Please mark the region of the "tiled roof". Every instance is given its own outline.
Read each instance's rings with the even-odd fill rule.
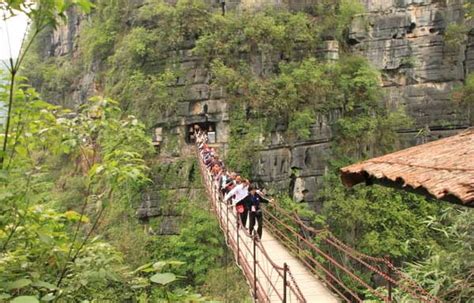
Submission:
[[[467,206],[474,207],[474,127],[456,135],[396,152],[348,166],[341,169],[341,178],[344,184],[349,187],[365,181],[369,183],[373,181],[385,185],[399,187],[412,191],[420,192],[432,197]]]

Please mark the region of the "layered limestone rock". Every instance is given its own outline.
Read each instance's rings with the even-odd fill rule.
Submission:
[[[474,30],[470,31],[465,43],[453,46],[446,44],[444,34],[449,24],[454,23],[462,24],[464,20],[461,0],[436,1],[432,0],[366,0],[364,3],[368,12],[355,18],[352,24],[348,42],[352,52],[365,57],[382,72],[383,77],[381,85],[385,93],[385,103],[391,107],[403,105],[415,123],[402,131],[403,145],[408,146],[454,134],[472,123],[468,113],[456,109],[451,100],[451,93],[454,87],[461,84],[474,67]],[[255,175],[260,180],[273,184],[280,189],[286,189],[298,200],[313,202],[316,210],[320,205],[313,195],[320,188],[329,153],[329,142],[331,138],[330,124],[331,116],[313,124],[311,140],[285,145],[284,136],[276,134],[271,136],[280,139],[271,141],[267,149],[260,153]]]
[[[220,148],[225,149],[228,141],[229,127],[229,117],[228,106],[222,89],[213,89],[209,85],[208,71],[199,65],[199,61],[190,62],[183,62],[182,69],[186,75],[185,80],[186,89],[183,98],[178,104],[176,114],[172,117],[166,117],[158,121],[154,127],[165,130],[164,140],[161,151],[164,157],[174,153],[167,148],[166,140],[166,136],[174,136],[178,142],[179,150],[178,154],[182,157],[191,155],[194,151],[191,145],[185,146],[191,142],[187,142],[187,132],[196,124],[211,124],[216,136],[216,140]],[[183,68],[184,65],[188,65],[187,69]]]
[[[203,187],[197,170],[199,169],[194,158],[175,158],[162,161],[152,166],[151,176],[152,182],[143,192],[141,198],[136,214],[139,219],[146,222],[151,218],[159,218],[153,231],[154,234],[167,235],[179,233],[179,225],[181,213],[176,207],[177,202],[183,199],[190,201],[201,201],[205,199],[205,192]]]
[[[421,128],[427,125],[433,129],[442,129],[449,125],[451,127],[467,127],[469,119],[466,114],[453,110],[453,106],[450,100],[450,93],[455,85],[460,85],[466,76],[467,44],[452,46],[445,44],[444,33],[449,23],[462,23],[464,19],[462,7],[464,1],[433,1],[429,0],[409,1],[403,1],[368,1],[367,5],[372,11],[355,19],[349,37],[353,52],[365,56],[375,66],[383,72],[383,84],[389,104],[401,104],[405,106],[410,116],[414,118],[415,123],[414,128]]]
[[[411,145],[451,134],[471,124],[467,112],[459,112],[450,101],[453,88],[464,81],[468,73],[474,70],[474,30],[469,31],[465,42],[453,46],[446,43],[444,33],[450,23],[463,23],[462,0],[363,0],[368,12],[354,19],[350,30],[348,42],[351,51],[367,58],[375,66],[381,70],[383,75],[381,86],[385,92],[385,103],[390,107],[403,104],[415,123],[402,131],[405,145]],[[265,148],[254,157],[256,163],[252,178],[281,191],[288,192],[299,201],[313,202],[316,209],[320,207],[315,198],[315,194],[321,186],[323,177],[330,157],[331,124],[339,115],[335,112],[328,116],[319,116],[312,126],[310,138],[304,141],[288,138],[283,129],[264,135]],[[214,123],[217,141],[223,154],[228,143],[229,129],[229,109],[223,90],[210,87],[209,71],[203,65],[200,59],[192,54],[192,41],[178,51],[178,63],[184,75],[176,80],[176,87],[184,88],[184,93],[178,105],[177,114],[156,122],[163,139],[160,146],[162,158],[188,156],[194,151],[186,142],[186,136],[190,126],[196,123]],[[56,32],[51,39],[50,55],[60,56],[75,51],[75,38],[80,30],[81,18],[73,15],[67,27]],[[249,1],[225,1],[228,9],[244,10],[248,7],[266,4],[282,6],[295,10],[304,10],[318,1],[312,0],[287,0]],[[94,92],[94,70],[89,74],[83,75],[75,92],[74,98],[79,104]],[[337,60],[339,56],[339,44],[335,41],[326,41],[318,52],[318,56],[327,60]],[[253,60],[253,69],[265,73],[266,65],[260,60]],[[186,188],[192,187],[184,182],[172,190],[189,194]],[[209,1],[209,5],[219,10],[222,1]],[[153,214],[158,207],[147,206]],[[423,135],[418,137],[419,129]]]
[[[287,192],[298,201],[315,202],[315,194],[322,183],[322,178],[326,170],[326,164],[330,157],[330,143],[332,136],[331,127],[331,123],[337,119],[338,115],[336,112],[331,115],[325,116],[320,115],[312,126],[310,137],[304,141],[291,142],[282,132],[275,132],[269,135],[271,137],[265,142],[270,142],[267,149],[259,153],[257,164],[253,167],[255,168],[254,177],[265,184],[269,184],[277,190]],[[314,205],[318,209],[320,205]]]
[[[58,57],[63,56],[69,54],[76,54],[77,46],[78,46],[75,41],[79,34],[81,26],[81,22],[84,18],[83,14],[78,14],[74,9],[68,13],[67,25],[58,27],[53,33],[51,37],[51,46],[49,50],[50,54],[49,55]]]

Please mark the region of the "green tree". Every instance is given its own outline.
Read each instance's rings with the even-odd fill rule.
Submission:
[[[76,5],[85,12],[90,11],[92,5],[88,0],[70,1],[55,1],[45,0],[37,3],[25,1],[2,1],[0,4],[0,10],[10,13],[4,18],[9,18],[19,12],[27,15],[29,19],[33,22],[34,26],[27,41],[24,41],[24,46],[20,51],[16,59],[10,58],[8,67],[10,82],[7,105],[8,109],[6,120],[6,124],[4,128],[4,135],[1,154],[0,152],[0,169],[3,168],[6,155],[9,137],[11,115],[14,104],[15,97],[14,95],[17,75],[24,59],[36,37],[44,30],[49,27],[55,28],[59,23],[61,19],[65,20],[67,10]]]
[[[22,88],[15,93],[15,106],[12,112],[12,139],[8,147],[9,153],[5,160],[5,168],[0,175],[1,194],[0,199],[0,295],[2,299],[11,299],[15,302],[26,300],[33,302],[56,300],[115,300],[146,298],[153,300],[164,298],[175,300],[202,300],[197,296],[173,282],[180,279],[160,267],[152,269],[161,273],[150,276],[150,271],[133,271],[124,261],[123,255],[114,247],[100,239],[98,229],[109,209],[119,207],[123,197],[140,190],[148,181],[147,173],[148,169],[143,159],[144,155],[151,150],[151,143],[141,123],[132,116],[123,115],[112,100],[95,98],[83,106],[78,113],[73,113],[42,101],[36,92],[26,85],[18,85]],[[86,189],[71,202],[72,209],[62,212],[54,210],[57,203],[54,189],[60,177],[56,173],[58,161],[62,158],[74,164],[67,174],[78,176]],[[6,95],[7,86],[1,85],[0,96]]]

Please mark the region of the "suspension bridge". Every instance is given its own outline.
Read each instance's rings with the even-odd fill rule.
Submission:
[[[255,235],[251,236],[246,228],[242,228],[234,207],[230,207],[222,200],[217,185],[198,152],[199,165],[205,188],[227,244],[234,254],[235,262],[243,272],[255,301],[260,302],[316,302],[320,303],[345,302],[362,302],[368,297],[381,302],[392,302],[395,288],[400,295],[407,296],[414,302],[442,302],[431,295],[414,281],[393,265],[389,257],[373,257],[357,251],[345,244],[325,229],[315,229],[303,221],[297,213],[286,210],[274,202],[264,208],[264,227],[262,239]]]

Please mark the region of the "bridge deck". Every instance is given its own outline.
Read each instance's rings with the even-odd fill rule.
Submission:
[[[281,266],[285,263],[289,266],[292,275],[296,283],[300,289],[307,303],[334,303],[339,301],[334,294],[327,289],[321,281],[310,272],[293,256],[288,252],[286,248],[275,239],[275,237],[264,229],[261,242],[266,251],[269,255],[273,262]],[[262,272],[258,272],[258,279],[262,287],[266,289],[265,293],[269,295],[270,302],[282,302],[278,295],[273,289],[268,279],[265,279]],[[264,267],[267,275],[273,275],[274,281],[276,273],[272,272],[271,265],[262,254],[257,254],[257,259],[260,265]],[[245,241],[250,248],[252,244],[252,239],[246,236],[244,232],[240,229],[239,233],[241,241]],[[287,302],[297,302],[297,300],[289,291]],[[245,257],[250,264],[253,260],[253,256],[249,253],[245,253]],[[278,279],[277,283],[283,283],[282,279]]]
[[[208,192],[212,207],[216,214],[221,228],[225,235],[227,243],[234,253],[236,262],[242,270],[252,291],[259,302],[303,302],[334,303],[339,301],[336,296],[327,289],[321,281],[301,264],[296,257],[292,256],[286,248],[271,234],[264,227],[262,239],[258,243],[255,237],[250,236],[246,228],[238,227],[238,218],[235,208],[228,205],[222,201],[210,174],[200,161],[200,166],[204,182]],[[284,266],[285,262],[288,268]]]
[[[270,252],[272,258],[275,263],[280,264],[287,263],[297,284],[304,296],[307,302],[330,303],[338,301],[332,293],[311,273],[294,257],[287,251],[285,247],[281,244],[270,234],[265,229],[261,241],[267,252]]]

